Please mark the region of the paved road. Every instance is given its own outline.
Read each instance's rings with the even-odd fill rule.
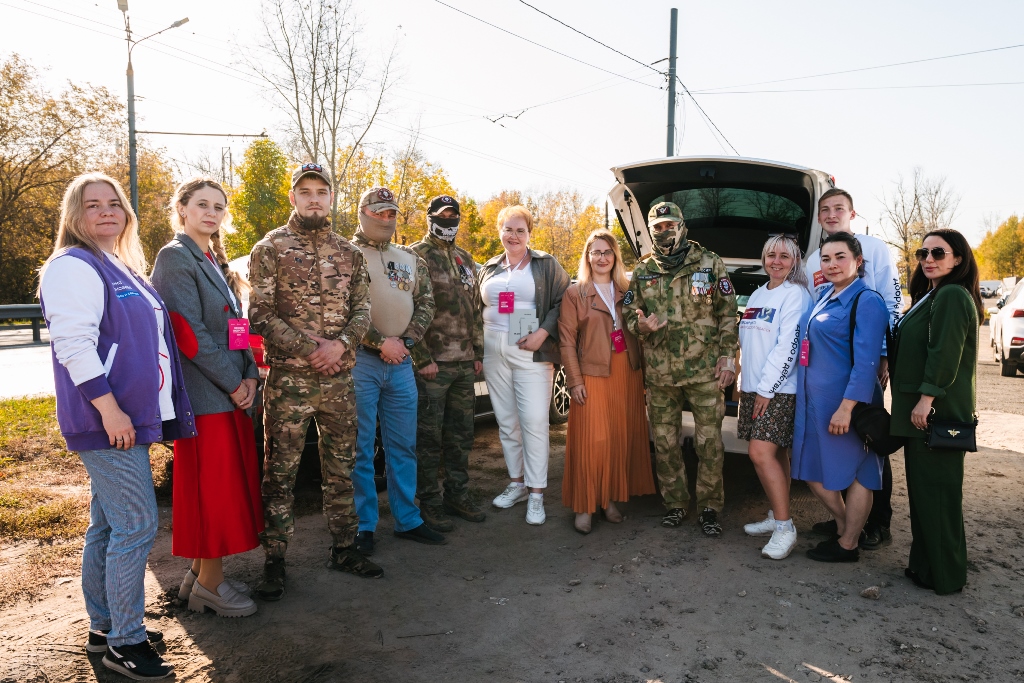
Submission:
[[[54,393],[54,385],[48,333],[45,328],[41,331],[44,344],[32,344],[31,330],[25,329],[0,331],[0,399],[21,396]]]

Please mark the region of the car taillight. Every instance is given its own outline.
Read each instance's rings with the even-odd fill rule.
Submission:
[[[1024,337],[1012,337],[1010,342],[1010,346],[1019,346],[1024,345]]]
[[[1024,318],[1024,309],[1014,309],[1014,310],[1011,315],[1011,317],[1016,318]]]

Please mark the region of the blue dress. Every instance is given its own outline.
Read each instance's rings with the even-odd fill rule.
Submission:
[[[879,405],[883,403],[881,387],[877,378],[878,365],[889,312],[880,296],[872,292],[861,279],[857,279],[839,294],[820,307],[816,305],[804,313],[800,325],[800,338],[809,340],[809,365],[798,365],[796,413],[791,475],[795,479],[821,483],[826,490],[846,490],[855,480],[868,489],[882,489],[882,459],[866,448],[852,428],[845,435],[833,435],[827,430],[832,417],[844,398]],[[855,365],[851,363],[849,317],[855,295],[867,289],[858,302],[854,335]],[[832,296],[832,287],[822,293],[819,304]]]

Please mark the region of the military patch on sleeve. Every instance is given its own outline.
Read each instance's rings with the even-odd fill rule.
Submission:
[[[633,303],[634,299],[634,292],[631,290],[627,290],[624,295],[623,302],[625,305],[629,305]]]
[[[724,277],[719,279],[718,285],[719,291],[724,295],[728,296],[734,293],[733,287],[731,281],[726,277]]]
[[[648,275],[639,275],[635,276],[637,280],[645,281],[656,280],[661,275],[657,274],[652,274]]]

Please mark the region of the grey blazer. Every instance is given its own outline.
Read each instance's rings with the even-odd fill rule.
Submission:
[[[228,319],[245,317],[231,299],[226,281],[193,240],[180,232],[158,253],[152,274],[152,282],[166,305],[174,330],[187,392],[196,415],[230,412],[236,408],[228,396],[239,387],[243,379],[260,377],[251,350],[228,350]]]

